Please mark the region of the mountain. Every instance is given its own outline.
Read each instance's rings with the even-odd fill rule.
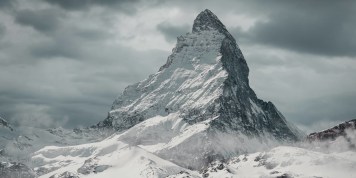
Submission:
[[[356,130],[356,119],[354,119],[340,124],[329,129],[324,130],[319,132],[315,132],[308,135],[307,138],[310,141],[317,141],[334,140],[338,137],[347,137],[348,135],[348,131],[351,132]]]
[[[163,157],[177,160],[180,156],[172,157],[172,151],[185,150],[185,153],[194,155],[197,151],[202,154],[211,155],[214,151],[218,156],[227,155],[248,149],[241,145],[230,145],[226,149],[224,137],[230,138],[232,142],[241,143],[241,140],[253,138],[266,142],[267,138],[277,141],[295,141],[300,139],[301,134],[292,124],[288,123],[272,102],[268,102],[258,99],[254,91],[250,88],[248,79],[249,69],[245,59],[235,40],[222,23],[210,10],[205,10],[198,15],[194,21],[192,32],[178,37],[176,46],[164,65],[155,74],[151,75],[145,80],[127,87],[119,97],[115,100],[107,118],[98,124],[99,127],[112,127],[121,132],[129,130],[139,123],[160,117],[160,121],[170,128],[159,128],[168,130],[162,133],[170,132],[165,135],[156,132],[152,135],[147,135],[152,126],[140,128],[129,137],[126,141],[150,147],[158,144],[153,142],[160,140],[159,144],[166,144],[157,151]],[[169,145],[173,141],[181,137],[187,137],[175,145]],[[192,148],[187,145],[203,142],[199,148]],[[190,156],[188,157],[178,162],[189,162]],[[191,160],[195,166],[196,160]],[[219,150],[224,150],[221,154]],[[207,157],[202,155],[200,157]]]
[[[32,154],[31,167],[39,178],[98,178],[107,177],[160,178],[164,177],[173,178],[220,177],[272,177],[276,178],[297,177],[353,177],[356,169],[355,165],[356,153],[348,150],[344,152],[313,150],[313,145],[294,142],[302,139],[302,134],[291,124],[287,122],[283,116],[271,102],[266,102],[259,99],[249,85],[248,75],[249,70],[245,60],[234,39],[217,17],[210,10],[205,10],[198,15],[194,22],[192,32],[178,38],[176,46],[166,62],[157,73],[150,76],[145,80],[127,87],[119,97],[115,100],[107,118],[92,128],[97,129],[112,128],[116,130],[115,134],[101,141],[69,146],[47,146]],[[282,143],[301,147],[280,146]]]
[[[70,130],[62,128],[56,128],[48,129],[36,128],[24,126],[14,126],[4,119],[0,117],[0,161],[11,162],[17,162],[23,164],[23,163],[27,164],[30,159],[32,153],[40,149],[45,146],[51,145],[56,146],[63,146],[74,145],[99,141],[105,138],[113,133],[113,131],[106,129],[88,128],[76,129]]]
[[[333,127],[319,132],[315,132],[310,134],[306,137],[306,140],[315,147],[328,150],[333,149],[331,150],[346,151],[351,150],[355,151],[356,149],[356,119],[348,121],[347,121]]]
[[[100,123],[101,126],[111,126],[120,131],[129,129],[138,123],[158,115],[165,116],[175,113],[187,123],[192,125],[204,121],[208,121],[212,129],[224,131],[235,131],[250,135],[262,135],[266,132],[279,139],[286,140],[298,140],[298,134],[295,128],[288,123],[283,116],[271,102],[265,102],[257,98],[255,92],[250,88],[248,79],[249,69],[241,51],[237,45],[235,40],[216,16],[208,9],[199,14],[194,21],[192,33],[178,37],[177,44],[172,53],[168,58],[167,63],[161,67],[158,73],[152,75],[146,80],[127,87],[122,94],[115,100],[107,119]]]

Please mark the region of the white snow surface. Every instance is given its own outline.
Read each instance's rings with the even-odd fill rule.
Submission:
[[[27,164],[30,158],[30,154],[46,146],[51,145],[63,146],[74,145],[99,141],[105,138],[113,133],[113,130],[105,129],[98,129],[90,128],[71,130],[60,128],[46,129],[30,127],[22,126],[11,126],[11,129],[0,127],[0,161],[13,162],[21,162]]]
[[[100,142],[66,147],[57,147],[49,146],[37,151],[33,157],[34,164],[39,165],[34,170],[45,169],[51,171],[40,176],[40,178],[55,177],[61,175],[62,173],[69,172],[80,177],[97,178],[125,177],[126,178],[158,178],[170,176],[178,177],[184,175],[191,177],[199,177],[197,172],[191,171],[176,165],[157,156],[137,146],[133,146],[124,142],[118,141],[121,135],[117,135]]]
[[[233,177],[240,178],[274,178],[282,175],[297,178],[314,178],[318,177],[329,178],[354,178],[356,174],[356,152],[351,151],[326,153],[318,152],[296,147],[284,146],[280,146],[269,150],[271,151],[252,153],[254,154],[243,155],[233,158],[225,164],[223,169],[209,168],[208,169],[209,178]]]
[[[208,175],[212,178],[229,177],[235,178],[274,177],[285,175],[301,178],[320,177],[339,178],[337,177],[352,178],[356,173],[356,152],[352,151],[331,151],[327,152],[316,151],[309,148],[304,148],[288,146],[278,146],[267,151],[258,152],[250,154],[244,154],[230,159],[223,163],[218,162],[213,166],[208,167],[199,172],[189,170],[162,158],[156,154],[157,150],[161,150],[173,144],[181,144],[179,139],[172,139],[168,143],[163,141],[154,145],[143,143],[147,145],[134,145],[124,141],[130,133],[126,132],[120,134],[114,135],[100,142],[64,147],[48,146],[36,152],[32,159],[35,166],[35,171],[44,170],[50,171],[40,176],[40,178],[56,177],[64,173],[70,173],[79,177],[102,178],[120,177],[131,178],[158,178],[169,177],[173,178],[182,177],[204,177]],[[144,123],[134,128],[131,132],[148,131],[140,127],[149,125],[157,127],[158,123],[164,124],[163,120],[169,120],[169,118],[158,117],[150,123]],[[199,132],[205,128],[202,126],[194,129],[186,127],[178,138],[188,136],[193,132]],[[166,125],[168,129],[172,129],[170,125]],[[224,165],[222,168],[218,168],[220,164]],[[162,131],[160,126],[157,131]],[[146,134],[154,134],[154,132]]]

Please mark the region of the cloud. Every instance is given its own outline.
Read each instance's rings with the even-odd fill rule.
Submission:
[[[47,2],[58,6],[64,9],[69,10],[88,10],[88,9],[96,6],[115,9],[117,11],[122,12],[128,14],[133,14],[137,11],[134,5],[139,2],[141,1],[139,0],[89,0],[83,0],[79,1],[75,0],[44,0]]]
[[[58,127],[63,125],[67,122],[68,118],[64,117],[61,119],[54,119],[49,113],[51,109],[51,108],[45,105],[23,104],[19,104],[15,106],[15,113],[12,117],[11,120],[15,125],[24,126],[29,126],[37,128],[41,128]]]
[[[33,10],[25,9],[17,12],[15,17],[15,21],[20,24],[23,25],[32,27],[37,30],[41,32],[47,33],[57,29],[59,25],[60,21],[64,14],[62,14],[58,11],[54,9],[49,9]]]
[[[277,47],[295,51],[328,56],[356,56],[356,50],[353,49],[356,45],[356,24],[351,14],[356,10],[356,3],[349,1],[344,2],[328,1],[319,2],[301,1],[289,3],[290,2],[279,2],[277,3],[261,4],[267,6],[268,11],[264,10],[262,11],[266,12],[268,20],[258,22],[246,32],[237,32],[238,34],[252,43],[259,44],[273,45]]]
[[[6,26],[0,23],[0,41],[1,39],[4,35],[6,31]]]
[[[0,9],[5,9],[5,10],[10,8],[11,9],[14,5],[15,4],[18,2],[15,0],[1,0],[0,3]]]
[[[272,101],[285,116],[289,120],[294,122],[298,125],[303,125],[308,127],[317,126],[319,122],[326,122],[335,123],[332,121],[344,121],[353,119],[356,115],[356,113],[352,107],[356,104],[356,94],[354,90],[356,87],[356,82],[351,82],[347,79],[356,77],[356,61],[352,58],[342,57],[328,58],[330,57],[312,55],[307,53],[297,53],[286,50],[273,47],[258,46],[254,46],[247,47],[242,44],[242,51],[249,65],[250,71],[250,84],[260,98],[267,100]]]
[[[168,22],[163,22],[157,25],[157,30],[158,30],[164,34],[165,38],[168,42],[175,42],[178,36],[184,35],[186,33],[192,31],[188,28],[190,27],[189,25],[179,26],[175,26]]]

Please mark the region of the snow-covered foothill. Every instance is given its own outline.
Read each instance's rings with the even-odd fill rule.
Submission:
[[[36,171],[41,170],[40,178],[47,178],[53,176],[55,177],[67,172],[80,177],[96,178],[109,177],[114,177],[121,174],[124,177],[141,178],[158,178],[176,175],[188,175],[192,177],[197,177],[198,173],[189,170],[176,165],[153,154],[137,146],[132,145],[119,141],[120,134],[100,142],[66,147],[56,147],[52,146],[46,147],[36,152],[32,159],[34,165],[37,165],[34,170]],[[42,171],[44,170],[48,170],[48,172]]]
[[[338,152],[324,153],[296,147],[280,146],[265,152],[259,152],[251,154],[246,154],[235,157],[224,163],[220,163],[220,169],[216,168],[217,163],[207,168],[202,174],[203,178],[205,176],[210,178],[231,177],[242,178],[246,177],[251,178],[258,178],[262,177],[271,178],[283,177],[300,178],[315,178],[319,177],[340,178],[338,177],[347,178],[354,178],[356,174],[356,152],[349,151],[343,152]]]

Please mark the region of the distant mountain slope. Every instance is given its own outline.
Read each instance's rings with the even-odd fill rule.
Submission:
[[[13,126],[7,122],[4,118],[0,118],[0,161],[13,162],[13,161],[18,162],[27,163],[30,158],[32,153],[36,151],[45,146],[51,145],[62,146],[74,145],[99,141],[109,136],[113,133],[113,130],[93,128],[87,128],[70,130],[61,128],[45,129],[22,126]]]
[[[85,144],[77,146],[63,147],[45,147],[34,154],[33,161],[38,165],[35,169],[40,176],[40,178],[57,177],[65,177],[65,175],[75,177],[108,178],[112,177],[143,178],[161,178],[170,176],[173,177],[183,177],[190,178],[199,177],[198,173],[186,169],[178,166],[168,161],[164,160],[153,154],[148,152],[140,147],[134,146],[118,141],[118,135],[97,143]]]
[[[315,132],[308,135],[307,139],[310,141],[320,141],[331,140],[335,140],[336,138],[341,136],[346,137],[347,135],[347,131],[355,131],[356,129],[356,119],[354,119],[340,124],[329,129],[324,130],[319,132]]]

